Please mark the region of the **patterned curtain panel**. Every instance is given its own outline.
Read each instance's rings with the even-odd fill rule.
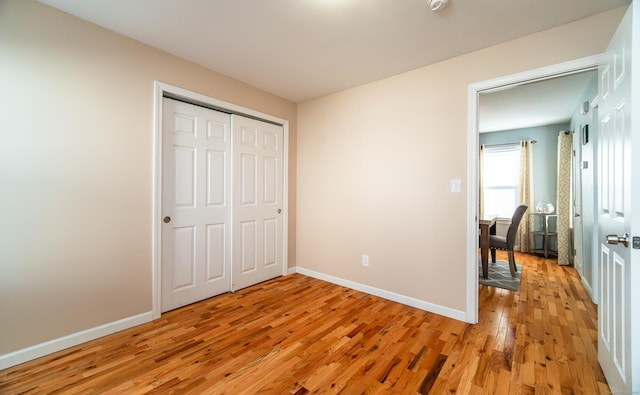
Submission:
[[[572,136],[569,131],[560,131],[558,138],[558,155],[557,178],[557,236],[558,258],[558,264],[563,265],[569,265],[570,261],[571,233],[570,235],[571,217],[571,177],[572,145]]]
[[[529,208],[528,212],[533,212],[533,191],[532,160],[532,141],[520,141],[520,183],[519,200],[521,204],[526,204]],[[525,214],[522,218],[518,231],[517,236],[518,245],[521,252],[529,252],[534,250],[534,241],[531,236],[531,232],[533,224],[528,214]]]
[[[478,177],[478,185],[479,189],[478,194],[478,218],[481,219],[484,217],[484,210],[483,181],[483,163],[484,149],[484,145],[481,145],[479,154]]]

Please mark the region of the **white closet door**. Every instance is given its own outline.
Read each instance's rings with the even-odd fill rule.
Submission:
[[[163,312],[230,291],[231,227],[230,151],[231,147],[231,115],[170,99],[163,98],[162,170],[163,174],[162,197],[162,299],[161,308]]]
[[[272,124],[240,116],[233,115],[233,150],[234,154],[233,165],[234,178],[233,209],[233,254],[232,289],[237,290],[278,276],[283,274],[283,208],[284,150],[283,144],[284,132],[282,126]]]

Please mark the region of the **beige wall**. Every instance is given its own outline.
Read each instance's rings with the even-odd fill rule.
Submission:
[[[465,311],[467,295],[466,217],[467,121],[467,105],[469,84],[602,53],[625,11],[620,9],[532,35],[369,84],[298,104],[298,204],[297,263],[299,267],[404,295],[451,309]],[[450,179],[462,179],[462,194],[450,193]],[[361,254],[370,255],[370,267],[364,268],[361,264]]]
[[[0,242],[0,355],[97,326],[150,311],[152,307],[152,252],[153,84],[156,80],[289,120],[290,125],[289,266],[295,265],[296,203],[296,104],[184,61],[31,0],[0,0]]]

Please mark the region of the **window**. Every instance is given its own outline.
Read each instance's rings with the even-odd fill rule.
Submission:
[[[483,158],[483,185],[484,217],[494,217],[511,218],[512,215],[519,203],[519,191],[520,183],[519,179],[520,167],[520,149],[519,145],[506,145],[508,146],[485,147]]]

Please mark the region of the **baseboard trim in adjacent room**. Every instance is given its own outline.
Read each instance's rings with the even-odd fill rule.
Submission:
[[[457,310],[428,302],[408,296],[348,280],[300,267],[296,267],[295,272],[311,277],[372,295],[413,307],[450,318],[465,322],[466,314],[464,311]]]
[[[582,275],[578,272],[580,277],[580,280],[590,298],[595,304],[598,304],[594,297],[593,292],[593,288],[592,290],[591,284],[588,283]]]
[[[152,321],[152,312],[147,312],[141,314],[129,317],[68,335],[6,354],[0,355],[0,370],[8,368],[73,346],[74,346],[126,329],[145,323]]]

